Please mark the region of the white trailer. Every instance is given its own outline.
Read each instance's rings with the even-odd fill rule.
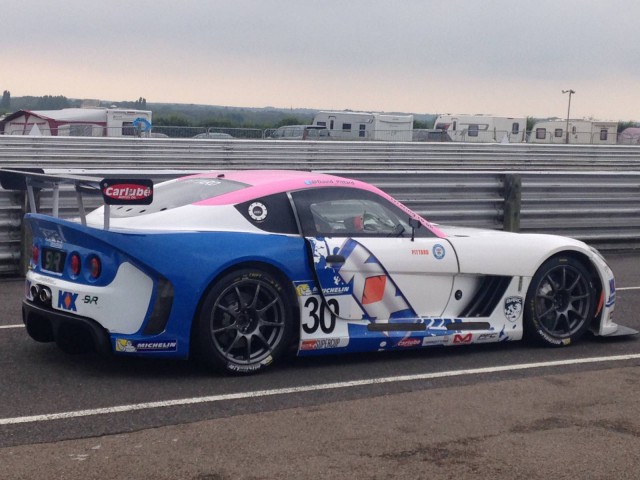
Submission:
[[[617,143],[617,122],[608,122],[585,120],[575,120],[569,119],[567,128],[567,120],[557,119],[549,119],[536,122],[529,136],[528,143],[562,144],[566,143],[573,144],[603,144],[612,145]]]
[[[316,114],[312,123],[313,125],[328,128],[330,139],[341,140],[372,140],[395,141],[412,141],[413,115],[400,115],[359,112],[329,111],[321,111]]]
[[[526,137],[526,118],[508,117],[503,117],[487,115],[456,115],[448,114],[438,116],[434,124],[434,128],[446,132],[453,141],[460,142],[495,143],[513,143],[524,142]]]
[[[112,108],[67,108],[59,110],[20,110],[9,115],[0,122],[0,133],[7,135],[69,136],[119,137],[124,136],[132,136],[147,132],[151,128],[152,111]]]

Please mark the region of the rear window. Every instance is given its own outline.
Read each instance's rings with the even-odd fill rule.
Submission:
[[[130,217],[155,213],[187,205],[246,188],[248,185],[243,183],[219,178],[204,178],[200,177],[173,181],[160,184],[154,188],[153,201],[150,205],[123,205],[116,207],[111,207],[111,217]]]

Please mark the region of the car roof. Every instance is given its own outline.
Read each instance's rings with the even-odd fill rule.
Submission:
[[[200,178],[223,179],[243,183],[246,187],[239,190],[227,193],[195,203],[197,205],[215,205],[236,204],[269,195],[298,190],[322,187],[341,187],[356,188],[381,193],[376,187],[357,180],[344,178],[332,175],[314,172],[279,170],[242,170],[240,171],[215,171],[183,177],[177,181],[189,179]]]

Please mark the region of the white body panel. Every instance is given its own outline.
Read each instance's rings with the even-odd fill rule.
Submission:
[[[153,289],[153,282],[151,278],[129,263],[122,263],[112,283],[105,286],[97,286],[85,285],[54,278],[50,276],[38,274],[28,271],[26,278],[27,282],[49,287],[52,295],[52,308],[64,313],[69,313],[90,318],[96,321],[111,333],[132,334],[138,332],[141,327],[148,309]],[[28,300],[33,300],[28,287],[25,292]],[[122,292],[127,292],[126,302],[122,297]]]

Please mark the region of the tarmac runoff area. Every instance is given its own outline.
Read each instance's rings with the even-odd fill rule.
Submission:
[[[305,408],[288,409],[139,431],[133,433],[0,449],[0,479],[64,478],[69,479],[100,479],[106,476],[125,476],[131,479],[193,479],[201,480],[299,478],[330,479],[460,479],[483,478],[506,479],[637,479],[640,454],[640,416],[637,409],[640,396],[640,365],[637,359],[621,368],[615,361],[594,366],[596,370],[476,383],[471,385],[435,388],[358,400],[342,401]],[[35,423],[27,423],[24,428],[36,428]]]

